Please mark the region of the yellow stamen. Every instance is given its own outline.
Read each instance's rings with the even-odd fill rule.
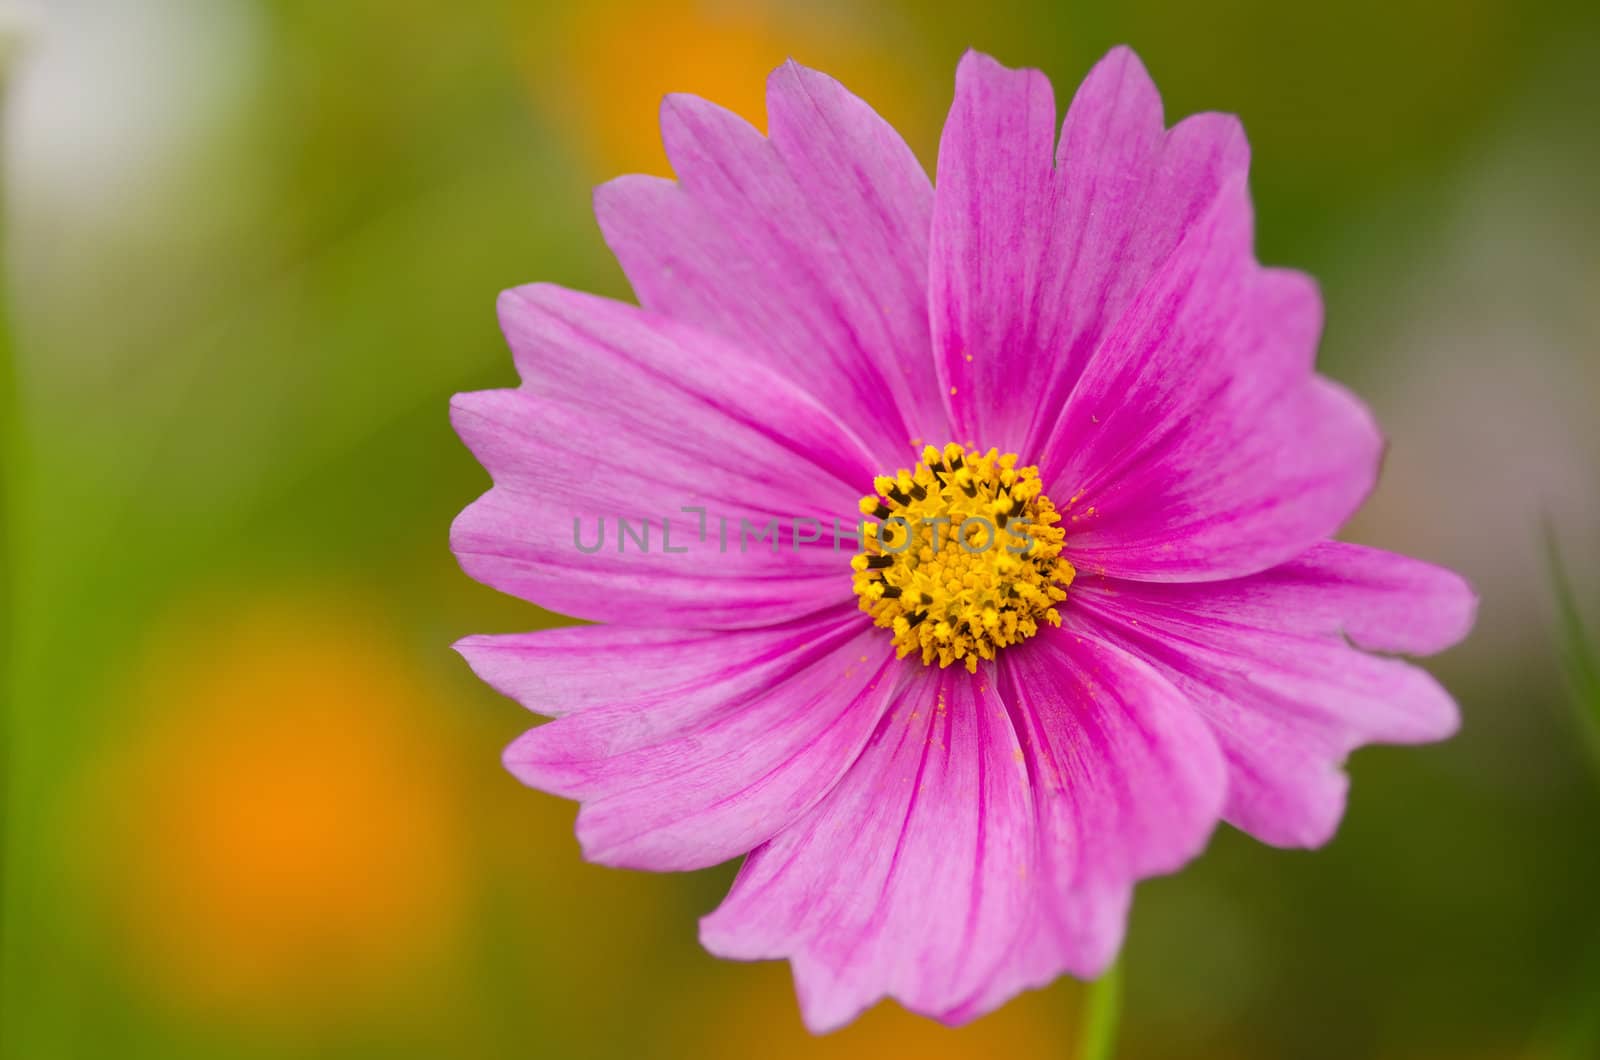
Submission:
[[[950,444],[941,449],[928,445],[917,468],[877,477],[874,494],[861,498],[860,511],[884,520],[864,528],[861,553],[852,559],[854,592],[877,626],[892,630],[899,657],[918,651],[924,664],[946,667],[959,660],[973,673],[982,659],[993,659],[998,649],[1034,636],[1041,621],[1059,626],[1061,619],[1054,605],[1063,599],[1076,571],[1061,554],[1064,536],[1054,504],[1043,494],[1036,467],[1016,468],[1017,456]]]

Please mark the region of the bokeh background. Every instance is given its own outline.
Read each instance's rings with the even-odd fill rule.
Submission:
[[[4,310],[0,317],[0,437],[3,441],[4,886],[0,1042],[20,1057],[1072,1056],[1083,992],[1066,980],[955,1033],[883,1005],[844,1032],[816,1041],[801,1030],[785,967],[714,962],[694,941],[733,868],[672,877],[613,871],[580,862],[569,804],[523,789],[499,768],[499,750],[529,722],[519,707],[482,687],[447,647],[461,634],[538,628],[560,619],[469,582],[446,550],[448,522],[488,481],[447,427],[448,395],[514,380],[492,310],[499,289],[539,279],[628,296],[588,213],[591,186],[622,171],[667,172],[653,124],[661,93],[687,89],[760,119],[763,75],[788,55],[836,74],[891,118],[931,167],[959,53],[970,45],[1051,73],[1062,103],[1093,60],[1113,43],[1133,43],[1162,87],[1170,120],[1202,108],[1239,112],[1251,136],[1261,258],[1315,273],[1329,303],[1321,367],[1371,400],[1392,441],[1382,486],[1347,536],[1459,567],[1480,587],[1483,617],[1468,644],[1432,663],[1463,703],[1464,732],[1442,747],[1359,751],[1348,818],[1320,853],[1272,852],[1224,828],[1199,863],[1141,888],[1127,947],[1124,1058],[1600,1057],[1600,767],[1564,687],[1540,525],[1555,528],[1580,607],[1600,602],[1595,554],[1600,543],[1600,7],[1592,3],[1217,0],[731,3],[604,0],[567,6],[468,0],[39,0],[0,5],[4,101]]]

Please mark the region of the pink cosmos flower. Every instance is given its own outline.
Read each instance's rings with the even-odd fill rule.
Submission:
[[[1219,819],[1274,845],[1309,848],[1329,840],[1344,809],[1346,754],[1361,744],[1438,741],[1458,726],[1454,702],[1425,672],[1391,655],[1438,652],[1466,635],[1476,601],[1455,574],[1405,557],[1328,540],[1373,487],[1383,442],[1362,403],[1313,371],[1322,307],[1309,278],[1255,262],[1244,133],[1234,117],[1202,113],[1166,130],[1159,95],[1133,52],[1117,48],[1093,68],[1057,129],[1050,82],[973,53],[962,59],[933,184],[894,130],[831,78],[790,62],[770,75],[767,136],[711,102],[675,95],[662,106],[662,132],[678,181],[626,176],[597,190],[597,219],[639,297],[640,308],[543,285],[505,292],[499,314],[523,383],[455,398],[453,424],[495,481],[453,524],[452,549],[478,581],[597,625],[463,640],[458,647],[484,681],[553,720],[508,748],[507,767],[529,785],[583,802],[576,831],[589,860],[637,869],[688,870],[746,857],[729,896],[700,925],[704,946],[725,958],[791,960],[807,1025],[835,1029],[883,995],[939,1020],[961,1023],[1063,973],[1096,977],[1118,952],[1134,883],[1196,857]]]

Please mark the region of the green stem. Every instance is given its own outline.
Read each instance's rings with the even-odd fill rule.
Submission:
[[[1119,961],[1110,968],[1097,980],[1088,984],[1082,1012],[1082,1022],[1077,1055],[1079,1060],[1113,1060],[1116,1050],[1122,998],[1122,969]]]

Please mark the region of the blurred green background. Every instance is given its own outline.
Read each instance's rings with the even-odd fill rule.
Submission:
[[[1600,196],[1600,8],[1592,3],[1275,2],[695,3],[607,0],[568,7],[464,0],[49,0],[0,5],[4,65],[3,566],[5,836],[0,1036],[9,1057],[1071,1056],[1082,990],[1066,980],[955,1033],[883,1005],[840,1034],[814,1041],[801,1029],[784,966],[718,963],[697,948],[694,920],[715,904],[733,869],[660,877],[583,865],[571,834],[573,806],[519,787],[497,760],[527,717],[477,682],[447,646],[461,634],[535,628],[555,618],[467,581],[446,548],[448,522],[488,481],[446,424],[448,395],[515,380],[492,310],[499,289],[539,279],[628,296],[589,215],[590,187],[621,171],[666,172],[654,126],[659,95],[693,90],[760,120],[763,75],[788,55],[838,75],[902,129],[929,167],[963,48],[1048,71],[1062,105],[1096,56],[1121,41],[1141,51],[1175,118],[1202,108],[1239,112],[1251,136],[1261,258],[1315,273],[1329,303],[1321,366],[1371,400],[1391,440],[1383,484],[1347,536],[1459,567],[1483,594],[1478,632],[1434,665],[1464,706],[1463,734],[1441,747],[1359,751],[1346,824],[1322,852],[1274,852],[1224,828],[1199,863],[1139,889],[1127,952],[1124,1058],[1600,1057],[1600,773],[1563,687],[1553,593],[1541,563],[1540,521],[1555,527],[1581,607],[1600,600]]]

